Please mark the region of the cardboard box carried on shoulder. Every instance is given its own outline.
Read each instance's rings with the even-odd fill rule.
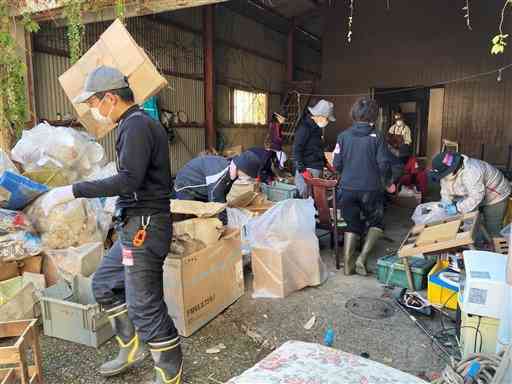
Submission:
[[[136,103],[141,104],[150,97],[155,95],[168,84],[166,79],[160,74],[146,53],[137,44],[120,20],[118,19],[109,26],[94,45],[68,70],[58,78],[65,93],[71,101],[82,92],[87,74],[99,66],[104,65],[119,69],[128,79],[130,87],[134,93]],[[114,125],[101,125],[93,118],[89,108],[86,104],[73,104],[80,121],[88,131],[99,139],[114,129]]]
[[[164,297],[170,314],[181,336],[188,337],[194,333],[213,319],[244,294],[244,281],[240,237],[240,230],[228,230],[219,241],[199,251],[180,258],[167,257],[164,266]]]

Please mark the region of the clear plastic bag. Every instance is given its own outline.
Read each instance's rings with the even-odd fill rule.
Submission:
[[[7,233],[10,233],[18,231],[26,231],[33,232],[34,230],[32,225],[30,221],[27,216],[23,212],[3,209],[0,209],[0,235]]]
[[[117,170],[115,162],[109,162],[106,166],[99,168],[86,178],[85,180],[88,181],[100,180],[114,176],[117,174]],[[101,203],[106,214],[108,214],[112,217],[115,211],[115,207],[118,197],[112,197],[100,198]]]
[[[18,170],[7,154],[1,149],[0,150],[0,176],[7,170],[17,174],[18,172],[19,174]]]
[[[447,214],[444,207],[445,203],[441,201],[438,202],[431,202],[418,205],[415,210],[411,218],[416,225],[421,224],[429,224],[433,222],[440,221],[455,215]]]
[[[12,159],[22,164],[24,171],[28,173],[35,173],[43,171],[47,173],[59,173],[52,176],[52,181],[59,180],[58,184],[71,183],[82,180],[105,164],[105,152],[102,146],[96,142],[87,133],[66,127],[54,127],[45,122],[38,125],[30,130],[23,131],[22,137],[12,150]]]
[[[269,298],[284,297],[293,292],[308,286],[316,286],[321,284],[327,279],[327,269],[320,256],[318,239],[315,233],[315,210],[313,200],[289,199],[280,202],[264,214],[246,224],[250,233],[249,240],[252,252],[252,262],[254,277],[254,298]]]
[[[78,246],[92,242],[103,242],[106,235],[99,223],[97,211],[97,207],[99,203],[94,203],[99,199],[76,199],[64,204],[61,204],[53,208],[48,215],[45,215],[43,204],[44,199],[41,197],[29,206],[25,211],[37,231],[41,236],[44,249],[61,249]]]

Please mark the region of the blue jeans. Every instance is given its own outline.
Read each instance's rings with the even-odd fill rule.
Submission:
[[[142,218],[139,216],[127,217],[117,230],[119,237],[109,252],[103,259],[93,278],[92,285],[96,301],[105,308],[116,306],[126,302],[128,309],[128,316],[132,321],[142,341],[147,342],[177,336],[177,332],[173,322],[168,313],[163,294],[163,264],[169,251],[172,234],[172,228],[170,214],[160,214],[151,216],[146,238],[142,246],[136,247],[131,243],[137,231],[141,228]],[[123,265],[123,251],[133,254],[133,265],[129,266]]]

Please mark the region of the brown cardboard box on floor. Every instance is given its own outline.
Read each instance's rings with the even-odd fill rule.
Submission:
[[[167,85],[167,81],[158,71],[142,48],[140,48],[120,20],[115,20],[103,33],[95,44],[69,69],[59,77],[59,81],[68,98],[72,100],[82,92],[85,80],[88,74],[97,67],[102,65],[109,66],[119,69],[128,79],[129,84],[134,93],[136,103],[141,104],[150,97],[156,94]],[[80,121],[90,133],[100,139],[113,129],[115,125],[101,125],[93,118],[89,108],[86,104],[73,104]]]
[[[212,320],[244,294],[244,281],[240,237],[239,230],[229,230],[219,241],[212,245],[199,251],[181,258],[175,258],[167,257],[164,267],[164,297],[170,313],[181,336],[188,337]]]
[[[38,255],[39,256],[34,256],[24,259],[16,261],[4,262],[0,262],[0,281],[4,281],[15,277],[23,275],[24,272],[27,272],[39,274],[42,268],[42,256]]]

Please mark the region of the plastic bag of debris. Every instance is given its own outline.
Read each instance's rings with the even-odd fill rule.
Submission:
[[[27,216],[23,212],[19,211],[10,210],[4,209],[0,209],[0,235],[1,235],[18,231],[26,231],[33,232],[34,230],[32,225],[30,221]]]
[[[10,171],[14,173],[19,173],[18,170],[7,154],[1,149],[0,150],[0,175],[2,175],[6,170]]]
[[[283,298],[293,292],[308,286],[317,286],[323,283],[327,277],[327,269],[320,256],[318,239],[315,233],[315,210],[313,200],[289,199],[280,202],[267,212],[251,221],[247,224],[250,235],[249,239],[252,251],[252,267],[254,275],[253,285],[255,298]]]
[[[85,199],[76,199],[64,204],[61,204],[53,208],[47,216],[43,208],[44,197],[40,197],[26,209],[26,213],[33,224],[37,232],[41,234],[42,243],[45,249],[61,249],[78,246],[92,242],[103,242],[106,236],[98,222],[97,208],[96,199],[89,200]]]
[[[42,242],[38,235],[25,231],[19,231],[0,235],[0,262],[8,262],[18,260],[22,260],[26,258],[38,255],[42,252]]]
[[[84,179],[87,181],[102,180],[114,176],[118,173],[116,165],[114,162],[111,162],[106,165],[98,169]],[[100,198],[101,203],[104,211],[112,217],[115,211],[115,207],[118,197],[112,197]]]
[[[411,218],[416,225],[423,224],[429,224],[434,222],[441,221],[454,215],[447,214],[444,207],[446,205],[441,201],[437,202],[431,202],[418,205],[415,210]]]
[[[45,122],[40,124],[29,130],[23,131],[22,137],[12,150],[12,159],[22,164],[24,171],[33,178],[42,178],[39,182],[56,186],[73,183],[86,177],[101,168],[105,163],[105,152],[102,146],[86,133],[67,127],[54,127]]]

